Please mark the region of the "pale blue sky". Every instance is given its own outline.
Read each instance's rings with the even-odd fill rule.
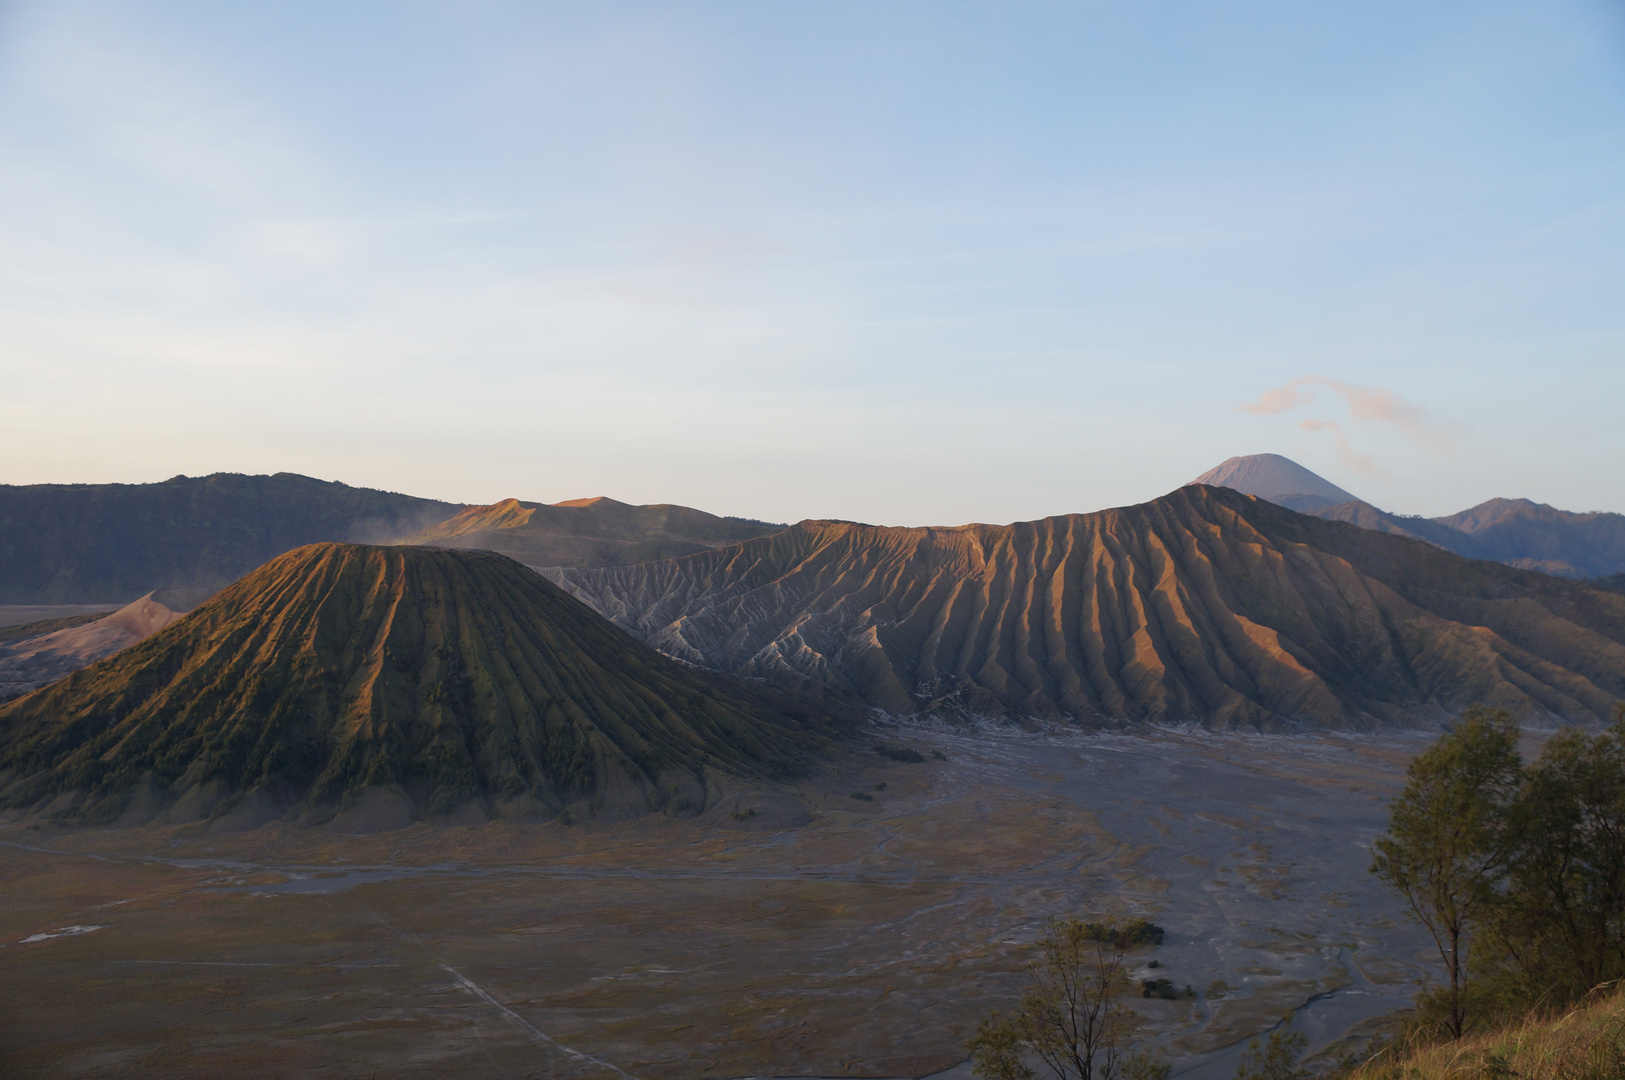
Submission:
[[[462,501],[607,495],[783,520],[826,515],[899,524],[1005,521],[1135,502],[1161,494],[1233,454],[1280,451],[1379,505],[1405,513],[1447,514],[1494,495],[1529,496],[1570,509],[1625,509],[1625,5],[1588,0],[1511,3],[445,3],[0,3],[0,482],[149,481],[180,473],[290,471]]]

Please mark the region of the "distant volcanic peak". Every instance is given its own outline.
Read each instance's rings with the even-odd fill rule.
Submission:
[[[1192,484],[1229,488],[1304,512],[1358,500],[1355,496],[1284,456],[1273,454],[1259,454],[1231,458],[1193,480]]]
[[[470,805],[633,812],[703,807],[715,772],[766,776],[796,771],[824,732],[846,722],[827,707],[677,664],[635,641],[522,565],[492,552],[321,543],[289,552],[225,591],[187,618],[137,646],[0,709],[0,806],[25,807],[74,791],[92,821],[118,814],[133,789],[145,785],[174,800],[176,813],[216,817],[254,790],[259,803],[330,810],[379,787],[402,793],[424,813],[448,812]]]

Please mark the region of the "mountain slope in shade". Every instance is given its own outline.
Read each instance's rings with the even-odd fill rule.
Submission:
[[[1472,538],[1478,556],[1563,576],[1588,577],[1625,573],[1625,515],[1604,512],[1574,513],[1524,499],[1492,499],[1461,513],[1435,520]]]
[[[512,498],[492,505],[471,507],[453,517],[403,539],[400,543],[498,551],[526,564],[537,567],[622,565],[690,554],[773,533],[784,526],[719,517],[687,507],[664,504],[635,506],[600,497],[552,504],[524,503]]]
[[[9,701],[98,660],[116,654],[172,624],[209,597],[209,590],[175,588],[155,591],[108,615],[81,620],[75,625],[0,644],[0,702]]]
[[[1336,505],[1315,508],[1300,511],[1329,521],[1340,521],[1365,529],[1423,540],[1470,558],[1482,558],[1479,545],[1472,537],[1435,519],[1403,516],[1384,511],[1364,501],[1356,500]]]
[[[1450,517],[1430,519],[1395,516],[1360,501],[1306,511],[1316,516],[1376,530],[1419,538],[1470,558],[1495,560],[1512,566],[1570,578],[1591,578],[1625,571],[1625,515],[1606,513],[1572,513],[1522,499],[1494,499]]]
[[[0,604],[124,603],[163,587],[221,588],[266,561],[293,548],[318,541],[381,541],[414,531],[458,511],[457,505],[282,473],[270,476],[219,473],[203,477],[180,476],[154,484],[0,485]]]
[[[1230,488],[1302,512],[1352,501],[1357,497],[1288,458],[1277,454],[1258,454],[1231,458],[1193,480],[1192,484]]]
[[[1530,714],[1583,721],[1604,717],[1625,691],[1625,597],[1490,563],[1467,561],[1425,543],[1304,516],[1233,491],[1195,485],[1139,506],[1003,526],[903,529],[811,521],[732,548],[632,567],[558,571],[554,577],[596,609],[664,651],[714,668],[811,687],[847,686],[887,711],[1069,716],[1092,723],[1144,719],[1272,729],[1295,724],[1354,726],[1435,718],[1476,700]]]
[[[100,821],[160,814],[170,823],[209,817],[244,828],[293,810],[307,825],[344,813],[402,825],[412,814],[496,809],[508,813],[695,811],[714,797],[718,775],[770,776],[794,773],[843,717],[835,708],[678,664],[641,645],[527,568],[495,553],[322,544],[291,551],[233,585],[185,618],[139,644],[0,709],[0,805]]]

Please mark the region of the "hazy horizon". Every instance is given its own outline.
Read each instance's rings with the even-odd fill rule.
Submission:
[[[1624,513],[1625,362],[1625,15],[1604,2],[1401,5],[887,5],[630,4],[581,10],[496,3],[213,8],[203,4],[16,3],[0,8],[0,235],[11,257],[0,268],[0,483],[153,482],[181,473],[286,471],[457,502],[607,496],[777,521],[830,517],[907,525],[1026,520],[1154,499],[1234,455],[1279,452],[1385,510],[1439,517],[1497,496]]]

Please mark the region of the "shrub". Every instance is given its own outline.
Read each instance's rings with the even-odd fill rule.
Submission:
[[[1195,996],[1194,990],[1188,985],[1181,989],[1176,986],[1171,980],[1164,978],[1142,979],[1142,997],[1166,1000],[1177,1000],[1181,998]]]

